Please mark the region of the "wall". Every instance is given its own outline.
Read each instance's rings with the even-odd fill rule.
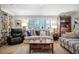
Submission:
[[[9,33],[11,28],[11,24],[10,19],[11,21],[11,15],[10,15],[5,12],[1,10],[0,11],[0,33],[2,36],[2,33],[8,32],[5,34],[8,34]]]
[[[28,17],[20,16],[13,16],[12,19],[12,28],[22,28],[22,25],[25,25],[23,24],[22,23],[27,23]],[[16,26],[16,24],[15,24],[17,20],[21,21],[21,22],[21,26]]]

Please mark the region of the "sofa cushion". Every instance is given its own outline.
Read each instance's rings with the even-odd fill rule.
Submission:
[[[35,31],[36,35],[39,36],[40,35],[40,31]]]
[[[74,48],[74,45],[79,43],[79,40],[75,40],[74,42],[73,40],[68,42],[68,46]]]
[[[12,37],[11,42],[17,42],[21,41],[22,38],[20,37],[15,37],[17,38],[13,38]]]
[[[79,43],[77,43],[74,45],[74,49],[78,51],[79,51]]]
[[[72,41],[79,40],[79,39],[65,39],[63,42],[66,44],[68,44],[69,41]]]
[[[12,33],[13,37],[21,37],[22,33],[13,33],[13,35]]]
[[[40,34],[42,36],[46,36],[46,31],[41,31]]]
[[[23,33],[22,30],[23,29],[17,29],[13,28],[15,29],[11,29],[11,36],[14,37],[21,37]]]
[[[32,36],[32,33],[28,31],[27,32],[27,36]]]

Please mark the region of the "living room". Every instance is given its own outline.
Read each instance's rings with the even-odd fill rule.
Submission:
[[[34,54],[32,53],[37,54],[42,54],[40,53],[47,54],[72,54],[70,53],[74,54],[78,54],[79,52],[79,42],[78,38],[79,39],[78,35],[79,33],[78,34],[79,24],[79,4],[0,4],[0,54]]]

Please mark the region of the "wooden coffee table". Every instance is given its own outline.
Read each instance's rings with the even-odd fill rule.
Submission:
[[[31,53],[32,50],[43,51],[49,51],[50,50],[53,54],[53,41],[52,37],[48,36],[33,36],[29,37],[25,37],[29,39],[29,49],[30,49],[29,53]]]
[[[30,43],[30,50],[29,52],[30,54],[32,50],[36,50],[43,51],[49,51],[50,50],[53,54],[53,43]],[[51,47],[50,48],[50,46],[51,46]]]

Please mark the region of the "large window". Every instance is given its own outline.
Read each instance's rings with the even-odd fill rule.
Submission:
[[[42,19],[30,19],[28,23],[28,28],[31,29],[37,29],[46,28],[46,20]]]

